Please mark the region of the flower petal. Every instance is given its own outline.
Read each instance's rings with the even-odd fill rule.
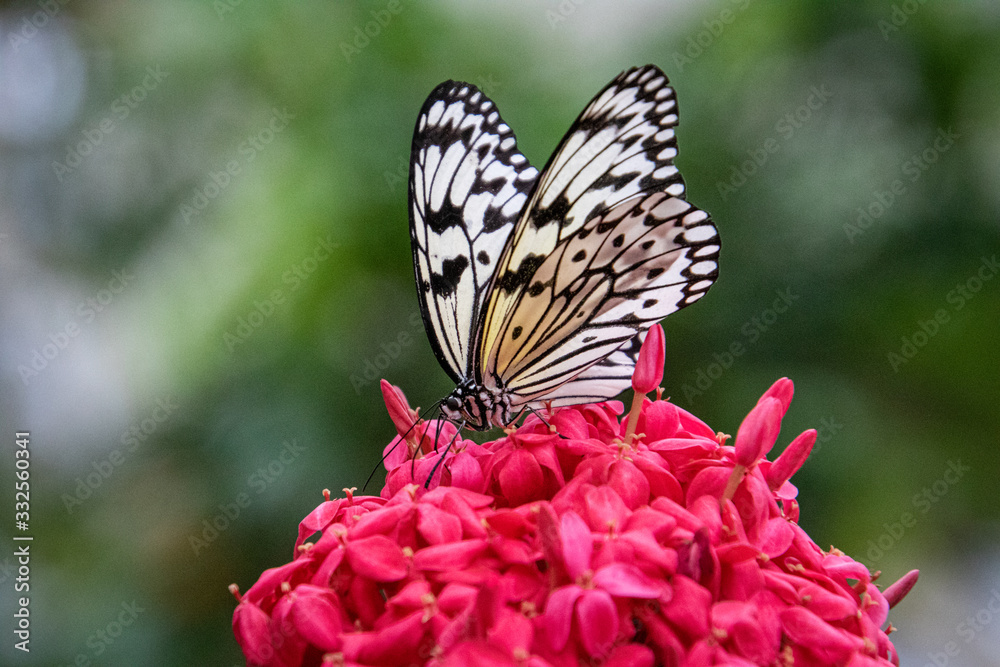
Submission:
[[[735,446],[737,462],[741,465],[748,468],[768,453],[776,442],[780,429],[781,419],[784,412],[781,401],[776,398],[765,396],[760,401],[751,411],[741,424],[737,433]]]
[[[653,667],[655,660],[655,656],[652,650],[647,646],[636,644],[627,644],[615,647],[604,663],[604,667]]]
[[[417,508],[417,529],[421,536],[431,544],[439,544],[458,541],[462,536],[461,522],[457,516],[444,511],[429,503],[422,503]]]
[[[382,379],[380,383],[381,390],[386,407],[392,421],[397,431],[400,436],[409,436],[416,421],[413,414],[401,389]]]
[[[890,607],[893,607],[901,601],[910,591],[917,582],[919,575],[919,570],[914,569],[910,571],[896,582],[888,587],[883,594]]]
[[[407,561],[400,548],[395,542],[382,535],[373,536],[350,541],[347,547],[347,559],[353,571],[371,580],[384,582],[397,581],[405,577],[408,569]]]
[[[606,486],[600,486],[589,490],[586,495],[586,501],[590,525],[597,531],[603,531],[624,525],[631,512],[614,489]]]
[[[645,405],[637,425],[637,431],[645,434],[644,442],[651,442],[674,437],[681,428],[679,409],[670,402],[658,400]]]
[[[568,511],[561,517],[560,524],[561,551],[564,563],[571,578],[576,579],[586,571],[590,569],[591,558],[593,551],[593,538],[590,529],[587,524],[579,515],[572,511]]]
[[[781,611],[779,615],[785,632],[791,640],[802,646],[832,654],[840,658],[846,657],[851,651],[862,650],[865,643],[858,637],[843,630],[830,625],[809,610],[801,607],[792,607]]]
[[[340,510],[342,504],[346,502],[343,498],[324,502],[319,505],[302,520],[299,525],[298,536],[295,545],[296,552],[304,542],[306,538],[319,531],[323,531],[328,526],[335,521]]]
[[[659,597],[664,587],[646,575],[636,566],[623,563],[614,563],[601,568],[594,574],[593,579],[594,584],[616,597],[647,599],[655,599]]]
[[[816,441],[817,433],[816,429],[809,429],[795,438],[769,468],[766,476],[768,484],[772,490],[777,490],[793,476],[801,467],[808,457]]]
[[[437,571],[460,570],[468,567],[488,549],[488,543],[483,539],[474,539],[457,542],[428,546],[415,553],[413,559],[414,568],[425,571]]]
[[[543,489],[543,475],[541,467],[535,457],[525,450],[517,449],[508,457],[497,477],[502,494],[512,506],[520,505],[541,498],[540,493]]]
[[[350,661],[374,665],[397,664],[409,664],[417,650],[424,633],[423,611],[417,611],[396,622],[387,625],[376,631],[349,633],[343,634],[343,655]]]
[[[323,651],[335,651],[341,648],[340,634],[343,630],[342,615],[338,599],[329,589],[312,586],[299,586],[295,592],[296,597],[293,607],[293,619],[299,635],[311,644]]]
[[[627,507],[633,510],[649,503],[650,496],[650,484],[645,475],[636,467],[632,461],[624,460],[617,460],[609,467],[607,483],[610,488],[614,489]]]
[[[712,605],[712,595],[710,591],[686,576],[676,575],[672,582],[674,594],[670,602],[664,609],[664,616],[672,623],[691,637],[700,637],[705,635],[709,632],[710,624],[710,612]]]
[[[606,655],[618,633],[619,621],[616,607],[611,597],[607,592],[600,590],[586,590],[576,602],[576,618],[579,624],[580,634],[580,640],[586,652],[592,656]]]
[[[545,624],[547,628],[550,646],[554,651],[559,652],[566,646],[572,628],[573,610],[578,598],[585,593],[583,589],[575,585],[569,585],[555,590],[548,598],[545,608]]]
[[[774,383],[762,396],[759,402],[769,397],[778,399],[782,407],[781,412],[782,416],[788,411],[794,392],[794,386],[792,381],[787,378],[781,378]]]
[[[236,608],[233,619],[233,632],[249,663],[258,664],[269,664],[274,654],[270,642],[270,617],[256,605],[245,602],[241,602]]]

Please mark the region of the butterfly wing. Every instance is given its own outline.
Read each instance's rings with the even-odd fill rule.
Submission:
[[[412,146],[409,185],[411,242],[420,305],[426,331],[438,360],[456,383],[472,376],[474,359],[471,350],[478,333],[478,318],[486,292],[504,248],[536,182],[538,172],[516,148],[516,139],[508,126],[502,120],[493,102],[472,84],[449,81],[438,86],[427,99],[418,117]]]
[[[608,356],[594,364],[569,381],[561,385],[546,395],[533,399],[529,395],[520,399],[519,406],[527,404],[534,408],[539,408],[546,404],[556,407],[601,401],[617,395],[629,387],[640,349],[647,333],[643,331],[635,336]]]
[[[571,128],[541,175],[538,185],[501,258],[486,310],[479,352],[485,385],[504,387],[514,395],[515,407],[546,398],[560,405],[609,398],[627,386],[635,358],[625,350],[615,353],[658,320],[701,297],[717,276],[718,235],[707,214],[683,200],[684,186],[675,166],[677,109],[675,97],[664,74],[653,65],[624,72],[595,97]]]
[[[635,358],[627,354],[610,356],[662,318],[701,298],[717,277],[718,234],[708,215],[682,199],[658,192],[626,201],[584,226],[578,233],[561,243],[540,265],[503,324],[494,364],[497,376],[522,404],[536,398],[558,400],[558,404],[610,398],[628,386]]]

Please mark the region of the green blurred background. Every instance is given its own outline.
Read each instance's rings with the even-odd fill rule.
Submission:
[[[362,485],[394,430],[381,402],[377,376],[403,387],[413,405],[427,406],[451,390],[419,324],[407,229],[406,173],[413,125],[425,95],[446,78],[474,82],[496,101],[527,157],[540,167],[589,99],[622,69],[656,62],[676,84],[681,112],[679,163],[693,202],[711,212],[724,238],[720,280],[703,302],[667,319],[667,394],[718,429],[732,434],[762,392],[778,377],[791,376],[798,390],[778,446],[808,427],[820,428],[818,449],[797,476],[804,526],[821,546],[833,544],[894,580],[913,567],[923,572],[916,590],[891,616],[905,664],[998,664],[1000,584],[997,433],[1000,216],[1000,8],[993,2],[596,2],[255,2],[248,0],[130,2],[51,0],[0,5],[0,332],[3,499],[12,504],[14,431],[30,430],[32,453],[31,655],[13,650],[13,507],[2,508],[0,662],[7,664],[239,664],[228,583],[247,589],[263,569],[289,561],[298,521],[330,490]]]

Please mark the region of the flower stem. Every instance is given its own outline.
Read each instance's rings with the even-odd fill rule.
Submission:
[[[731,500],[743,478],[746,471],[746,467],[737,463],[733,469],[722,497],[723,500]]]
[[[630,444],[636,430],[637,421],[639,417],[646,395],[639,392],[634,392],[631,408],[628,417],[628,422],[625,437],[625,441]]]

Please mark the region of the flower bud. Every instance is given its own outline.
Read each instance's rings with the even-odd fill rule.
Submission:
[[[645,394],[655,390],[662,382],[665,357],[664,333],[661,325],[657,324],[648,330],[640,350],[632,379],[632,387],[635,392]]]
[[[381,384],[382,395],[388,412],[396,428],[398,434],[402,437],[409,433],[416,421],[415,412],[409,407],[405,396],[399,388],[392,385],[383,378]]]

